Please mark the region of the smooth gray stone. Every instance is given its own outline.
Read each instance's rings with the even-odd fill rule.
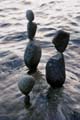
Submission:
[[[33,77],[29,75],[24,75],[20,80],[18,84],[18,86],[20,90],[23,94],[27,96],[31,91],[35,83],[35,81]]]
[[[31,23],[34,19],[34,14],[32,10],[28,10],[26,13],[26,17]]]
[[[30,40],[34,40],[33,39],[36,33],[37,28],[37,24],[33,22],[29,22],[27,25],[27,29],[28,37]]]
[[[63,54],[60,53],[50,58],[46,65],[46,77],[47,81],[50,85],[51,86],[54,88],[59,87],[61,87],[65,81],[65,67],[64,58]]]
[[[34,40],[35,41],[30,41],[27,46],[24,54],[24,60],[25,64],[29,69],[31,71],[36,71],[38,65],[41,57],[41,48],[39,44],[39,42]]]
[[[70,38],[70,34],[64,31],[60,30],[56,33],[56,34],[53,40],[52,39],[52,43],[56,46],[55,47],[58,51],[62,53],[63,52],[64,52],[68,44]]]

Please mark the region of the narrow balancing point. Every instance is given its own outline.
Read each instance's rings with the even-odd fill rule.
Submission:
[[[65,32],[61,30],[59,31],[58,31],[54,38],[52,42],[53,42],[55,46],[58,51],[58,53],[50,58],[46,65],[46,77],[47,81],[50,85],[51,86],[54,88],[56,88],[60,87],[64,84],[66,76],[65,73],[65,64],[63,52],[64,52],[68,44],[70,34],[69,36],[69,33]]]
[[[35,83],[35,81],[33,77],[29,75],[24,75],[20,80],[18,84],[18,86],[21,92],[26,96],[28,96],[28,95],[32,90],[33,87]]]
[[[24,56],[24,60],[25,64],[29,69],[29,72],[27,73],[31,74],[35,72],[36,72],[37,68],[38,65],[41,57],[41,48],[39,42],[34,39],[34,38],[36,31],[37,27],[36,23],[33,23],[34,17],[34,15],[32,11],[30,10],[28,10],[26,14],[28,20],[29,20],[28,24],[27,29],[28,34],[29,42],[25,50]]]

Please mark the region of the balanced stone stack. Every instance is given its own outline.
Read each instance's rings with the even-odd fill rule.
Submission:
[[[37,69],[37,67],[39,63],[41,56],[41,48],[38,41],[35,41],[34,37],[36,33],[37,25],[37,24],[33,22],[34,18],[34,12],[33,14],[32,10],[28,10],[26,14],[26,16],[29,22],[28,21],[27,29],[28,37],[30,41],[29,42],[26,48],[24,55],[24,59],[25,65],[29,68],[29,72],[27,73],[34,73]]]
[[[56,50],[57,48],[58,53],[54,56],[52,56],[49,60],[46,65],[46,77],[47,81],[53,88],[57,88],[62,86],[65,81],[66,76],[65,73],[65,64],[63,52],[64,52],[68,44],[70,35],[68,35],[70,34],[64,31],[60,30],[56,33],[56,34],[53,40],[52,41],[52,42],[55,46]]]

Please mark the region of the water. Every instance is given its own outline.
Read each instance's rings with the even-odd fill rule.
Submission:
[[[52,0],[43,0],[45,1],[39,0],[40,1],[34,0],[25,1],[23,0],[1,0],[0,3],[0,120],[80,120],[80,0]],[[28,109],[27,107],[24,103],[24,97],[19,90],[17,85],[20,78],[22,76],[27,73],[27,69],[25,65],[23,60],[24,50],[28,42],[26,29],[27,23],[27,21],[25,17],[25,13],[27,9],[31,9],[34,11],[35,15],[35,21],[38,25],[38,31],[37,29],[36,39],[39,40],[41,45],[43,54],[39,65],[38,68],[39,71],[33,75],[36,79],[36,83],[31,93],[30,92],[31,101],[31,105]],[[67,31],[70,32],[71,36],[69,44],[65,52],[64,52],[66,67],[66,81],[63,87],[60,89],[53,90],[50,87],[47,83],[45,77],[45,65],[47,61],[50,57],[56,53],[56,51],[54,47],[51,43],[52,39],[54,36],[55,32],[60,29],[62,29]]]

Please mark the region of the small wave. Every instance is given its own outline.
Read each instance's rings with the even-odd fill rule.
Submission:
[[[12,25],[9,23],[3,23],[1,24],[0,25],[1,28],[6,27],[8,27]]]
[[[5,35],[7,36],[4,36],[3,40],[4,42],[11,41],[12,43],[13,40],[18,41],[25,40],[27,37],[27,33],[25,32],[16,32],[16,33]]]

